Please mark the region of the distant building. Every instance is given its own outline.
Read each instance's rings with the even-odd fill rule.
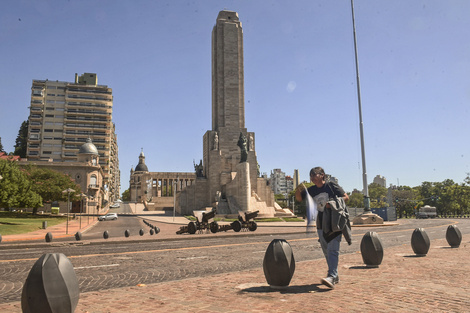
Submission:
[[[293,189],[296,189],[297,187],[300,183],[299,171],[298,169],[294,169],[293,182]]]
[[[75,73],[75,82],[40,80],[33,80],[31,96],[28,134],[27,159],[31,161],[66,162],[77,162],[79,149],[90,138],[95,145],[100,156],[99,163],[105,175],[101,187],[105,192],[105,200],[111,202],[119,198],[120,192],[120,177],[117,138],[114,124],[112,120],[113,102],[112,89],[105,85],[98,85],[97,75],[93,73],[86,73],[80,76]]]
[[[276,194],[282,194],[284,195],[290,193],[293,189],[294,191],[294,179],[290,176],[286,175],[281,169],[274,169],[271,173],[269,180],[269,183],[275,195]]]
[[[292,177],[288,176],[286,176],[286,185],[287,193],[289,193],[294,190],[294,179]]]
[[[87,139],[86,143],[81,145],[77,154],[77,160],[72,162],[55,162],[47,160],[33,160],[21,159],[18,165],[26,165],[30,164],[41,168],[45,168],[59,172],[68,175],[80,187],[82,194],[82,201],[72,201],[72,207],[70,212],[75,213],[81,212],[91,214],[99,213],[104,209],[103,202],[105,195],[105,191],[102,187],[104,178],[104,173],[99,161],[100,157],[97,148],[91,141],[91,139]],[[67,213],[67,208],[66,203],[60,203],[60,212]],[[50,212],[51,204],[47,202],[42,210]]]
[[[386,182],[386,178],[382,176],[378,175],[374,177],[373,182],[374,183],[375,183],[383,187],[387,187]]]
[[[338,184],[338,180],[337,178],[332,176],[328,174],[327,173],[325,178],[327,182],[328,181],[335,182],[337,184]]]

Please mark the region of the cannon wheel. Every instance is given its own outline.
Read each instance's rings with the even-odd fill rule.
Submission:
[[[250,223],[249,221],[248,229],[251,231],[255,231],[257,228],[257,223],[253,221],[251,221]]]
[[[236,232],[240,232],[241,228],[242,230],[242,225],[240,221],[235,221],[230,225],[232,225],[232,229]]]
[[[188,233],[191,234],[195,234],[197,229],[197,227],[195,223],[196,222],[189,222],[188,225]]]
[[[214,221],[215,222],[211,222],[210,225],[210,231],[213,233],[217,233],[219,228],[219,227],[218,223]]]

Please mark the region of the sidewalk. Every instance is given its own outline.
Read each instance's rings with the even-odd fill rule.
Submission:
[[[83,216],[80,223],[80,218],[70,219],[67,226],[67,222],[65,222],[52,226],[47,227],[46,229],[39,229],[33,232],[26,233],[13,235],[8,235],[2,236],[2,240],[0,244],[9,243],[19,243],[23,241],[41,240],[45,242],[45,235],[49,232],[53,235],[53,239],[70,237],[71,241],[73,239],[76,232],[79,231],[83,233],[90,229],[98,222],[96,217],[92,216]]]
[[[384,259],[379,268],[368,268],[363,265],[361,253],[341,255],[339,270],[341,281],[332,291],[319,284],[320,277],[324,276],[326,265],[324,260],[298,262],[290,286],[282,291],[273,290],[267,285],[261,263],[259,269],[169,282],[106,290],[95,292],[81,293],[76,312],[84,313],[131,312],[241,312],[470,312],[470,278],[467,274],[470,270],[468,242],[464,242],[459,248],[450,249],[444,239],[432,242],[431,249],[426,257],[415,257],[409,245],[397,246],[385,250]],[[0,304],[0,312],[21,312],[21,302]]]
[[[470,312],[470,276],[465,274],[470,272],[470,254],[469,241],[464,239],[459,248],[450,248],[445,239],[432,241],[429,253],[424,257],[416,257],[408,244],[385,249],[383,261],[379,268],[368,268],[364,266],[360,252],[341,255],[339,272],[341,281],[334,290],[330,290],[319,283],[326,271],[326,262],[322,259],[296,263],[296,269],[289,287],[283,291],[273,290],[266,284],[261,261],[258,269],[200,277],[176,281],[81,293],[76,313],[140,312],[321,312]],[[160,217],[157,212],[149,212],[144,219],[159,219],[161,227],[179,228],[180,224],[172,224],[173,216]],[[0,312],[21,312],[21,302],[0,304]],[[297,226],[276,227],[276,233],[281,228],[287,231],[305,230],[305,225]],[[266,227],[260,226],[256,232],[272,231],[274,226]],[[184,236],[171,233],[172,238]],[[196,238],[189,234],[183,238]],[[218,234],[206,234],[212,236]]]
[[[289,287],[283,291],[272,290],[266,283],[261,263],[259,269],[156,284],[130,287],[82,294],[76,312],[92,313],[105,312],[243,312],[466,312],[470,311],[470,278],[466,275],[461,275],[470,271],[468,241],[456,249],[447,248],[445,240],[432,243],[432,247],[426,257],[415,257],[410,246],[400,246],[387,249],[384,254],[384,260],[379,268],[368,268],[363,265],[361,253],[340,256],[340,272],[341,281],[333,291],[319,284],[319,280],[325,274],[326,266],[324,259],[297,263],[294,276]]]

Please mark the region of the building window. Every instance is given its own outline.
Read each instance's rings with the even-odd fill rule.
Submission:
[[[90,178],[90,185],[93,186],[97,186],[97,179],[96,175],[92,174]]]

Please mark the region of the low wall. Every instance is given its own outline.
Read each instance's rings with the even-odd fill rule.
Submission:
[[[146,203],[146,206],[147,210],[152,211],[157,211],[162,210],[165,208],[173,208],[174,204],[174,198],[172,197],[154,197],[151,203]]]

